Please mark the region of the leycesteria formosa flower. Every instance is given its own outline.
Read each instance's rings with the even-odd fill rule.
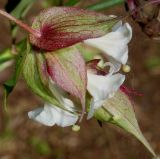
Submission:
[[[83,116],[86,111],[86,90],[92,95],[91,104],[89,110],[88,118],[92,117],[96,109],[103,105],[104,101],[113,96],[114,94],[125,80],[125,76],[119,73],[117,73],[121,67],[121,64],[126,64],[128,57],[128,44],[131,39],[132,33],[131,26],[127,23],[123,24],[116,16],[108,16],[98,13],[81,9],[68,7],[55,7],[50,9],[42,11],[35,19],[33,23],[32,28],[36,30],[39,36],[36,36],[30,33],[30,39],[31,45],[26,60],[26,64],[24,68],[24,76],[28,84],[34,92],[43,98],[46,102],[45,106],[29,112],[29,117],[49,126],[56,124],[63,127],[75,124],[79,117],[81,121]],[[83,43],[83,47],[88,46],[98,49],[100,55],[102,55],[104,62],[104,69],[107,65],[110,67],[109,72],[104,75],[98,75],[89,70],[88,71],[80,50],[76,46]],[[54,87],[50,86],[54,83]],[[82,109],[80,108],[80,104],[82,105]]]
[[[110,67],[109,73],[105,75],[98,75],[91,73],[93,72],[88,71],[87,75],[88,77],[88,81],[87,88],[90,93],[93,97],[93,99],[91,103],[91,109],[89,113],[88,118],[92,117],[94,112],[94,109],[96,109],[103,105],[103,104],[106,100],[108,98],[112,97],[116,91],[117,91],[124,81],[125,80],[125,76],[119,73],[115,73],[120,69],[121,65],[122,64],[126,64],[128,57],[128,44],[131,39],[132,35],[132,30],[129,24],[128,23],[124,24],[123,26],[121,22],[114,27],[113,26],[112,32],[111,32],[104,36],[99,38],[86,40],[85,43],[86,43],[101,50],[106,58],[110,59],[110,61],[103,64]]]
[[[73,129],[73,130],[78,131],[80,127],[75,125],[78,120],[81,121],[84,115],[87,114],[89,120],[93,115],[99,122],[109,122],[122,128],[133,135],[144,144],[154,157],[156,155],[142,134],[140,130],[130,101],[125,93],[123,93],[122,86],[125,79],[125,75],[118,72],[123,64],[123,72],[129,72],[130,68],[126,64],[128,57],[128,44],[132,36],[132,29],[128,23],[123,23],[117,16],[107,16],[102,14],[73,7],[54,7],[43,11],[36,17],[31,28],[2,10],[0,8],[0,14],[15,22],[24,29],[30,33],[27,43],[27,48],[24,54],[18,57],[22,60],[18,61],[19,66],[22,66],[23,75],[28,85],[34,93],[40,96],[45,102],[44,106],[31,111],[28,113],[29,117],[45,125],[50,126],[56,125],[64,127],[74,125]],[[94,52],[96,49],[96,59],[93,52]],[[88,52],[86,48],[90,48],[90,51]],[[89,52],[93,53],[92,56]],[[99,58],[97,60],[97,54]]]

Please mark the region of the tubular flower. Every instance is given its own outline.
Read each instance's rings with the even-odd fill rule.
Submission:
[[[130,41],[132,37],[132,31],[131,27],[128,23],[122,24],[122,22],[120,21],[113,27],[111,32],[103,36],[98,38],[90,39],[84,41],[85,44],[89,45],[98,49],[103,53],[106,58],[110,60],[110,61],[114,66],[115,67],[114,70],[116,72],[120,69],[121,65],[122,64],[126,64],[126,63],[128,59],[128,44]]]
[[[112,32],[111,32],[104,36],[99,38],[86,40],[83,42],[85,43],[101,50],[105,56],[106,57],[111,61],[104,64],[110,66],[110,69],[108,74],[104,75],[100,75],[93,73],[91,72],[93,71],[88,71],[87,74],[88,80],[87,89],[92,96],[93,98],[91,102],[90,110],[88,115],[88,119],[92,117],[96,109],[103,105],[103,104],[106,100],[108,98],[112,97],[116,91],[117,91],[124,81],[125,80],[125,76],[119,73],[114,74],[120,69],[121,65],[122,64],[126,64],[128,57],[128,44],[131,39],[132,35],[132,30],[129,24],[127,23],[123,25],[120,21],[114,28],[113,27]]]
[[[56,124],[57,125],[63,127],[74,125],[77,121],[78,119],[78,115],[76,115],[67,111],[57,107],[56,105],[52,105],[48,103],[46,103],[43,108],[38,108],[28,113],[29,118],[34,119],[34,120],[39,122],[47,126],[52,126]],[[73,111],[74,106],[72,101],[68,99],[64,98],[64,106],[67,110],[71,109],[69,110]]]
[[[74,125],[77,122],[78,118],[78,114],[75,113],[75,106],[71,100],[62,96],[62,90],[60,90],[50,79],[50,85],[49,83],[50,89],[57,98],[62,105],[63,107],[63,109],[58,107],[57,106],[50,103],[45,103],[44,107],[41,107],[29,112],[28,114],[29,118],[33,119],[36,121],[48,126],[52,126],[56,124],[57,125],[63,127]]]

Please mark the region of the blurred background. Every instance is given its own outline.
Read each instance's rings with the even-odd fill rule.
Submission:
[[[84,119],[81,125],[81,130],[78,132],[72,132],[71,127],[67,128],[61,128],[56,126],[52,127],[47,127],[28,119],[27,112],[38,106],[43,105],[43,101],[32,93],[27,87],[23,79],[20,79],[16,87],[13,92],[9,97],[8,102],[8,108],[7,113],[2,106],[3,100],[3,91],[2,86],[3,82],[10,78],[15,66],[12,65],[0,73],[0,142],[0,159],[92,159],[98,159],[96,158],[105,159],[151,159],[152,157],[142,144],[129,134],[116,127],[109,124],[105,124],[101,128],[95,119],[87,121]],[[131,97],[134,103],[135,112],[141,129],[144,135],[152,146],[156,153],[160,153],[160,83],[160,41],[150,39],[143,33],[138,25],[130,17],[126,20],[130,22],[133,28],[133,38],[129,46],[129,64],[131,67],[131,72],[127,74],[127,79],[125,85],[130,88],[135,90],[139,93],[143,93],[143,96],[135,96],[131,94]],[[11,47],[12,42],[9,21],[0,16],[0,51],[7,47]],[[30,24],[34,18],[44,6],[45,0],[37,0],[26,15],[24,21]],[[102,11],[106,14],[126,15],[127,13],[123,4]],[[85,7],[86,5],[94,3],[96,0],[88,0],[82,2],[81,6]],[[17,36],[17,41],[21,40],[26,34],[20,30]],[[4,8],[4,7],[8,0],[0,0],[0,8]]]

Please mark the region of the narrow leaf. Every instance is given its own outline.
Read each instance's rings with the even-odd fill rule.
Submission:
[[[81,101],[83,108],[83,112],[84,114],[85,104],[86,84],[87,79],[85,63],[81,55],[77,49],[75,48],[77,47],[71,47],[67,48],[58,50],[55,52],[51,52],[45,53],[45,55],[47,62],[48,72],[54,82],[58,85],[63,89],[68,92],[74,96],[78,97]]]
[[[35,1],[36,0],[21,0],[18,4],[11,12],[12,15],[19,19],[20,18],[21,18],[26,11],[26,9],[27,11],[29,7],[30,8]]]
[[[4,70],[8,67],[12,65],[13,63],[13,59],[17,58],[15,57],[17,56],[12,53],[12,49],[10,48],[8,48],[0,52],[0,72]]]
[[[30,40],[33,45],[41,49],[43,49],[49,51],[54,51],[54,50],[70,46],[77,43],[90,38],[96,38],[104,35],[111,31],[111,29],[115,23],[117,23],[119,19],[117,18],[110,17],[102,14],[73,7],[54,7],[49,9],[48,9],[41,12],[35,19],[33,23],[32,28],[40,32],[41,36],[40,37],[36,37],[32,35],[30,35]]]
[[[102,10],[118,5],[124,3],[124,0],[102,0],[104,1],[100,2],[97,3],[86,7],[87,9],[92,10],[99,11],[97,10]]]
[[[19,54],[16,58],[15,71],[12,77],[10,78],[12,79],[10,79],[3,84],[6,96],[4,97],[7,98],[7,97],[12,91],[17,82],[18,79],[21,73],[23,64],[25,58],[26,52],[26,40],[25,40],[23,41],[16,46],[18,47],[16,47],[19,53]]]
[[[112,115],[112,120],[110,120],[110,122],[118,126],[135,136],[140,142],[144,144],[149,151],[155,156],[155,154],[153,150],[143,135],[138,125],[138,123],[136,119],[132,104],[131,103],[127,96],[123,93],[123,92],[119,91],[115,94],[115,96],[107,100],[104,105],[103,108],[106,109],[109,114]]]
[[[15,58],[15,55],[13,54],[11,49],[9,48],[6,49],[0,52],[0,64],[4,64],[3,63],[11,60]]]
[[[80,2],[80,0],[68,0],[65,4],[65,6],[73,6]]]

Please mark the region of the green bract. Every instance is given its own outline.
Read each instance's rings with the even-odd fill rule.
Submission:
[[[123,92],[119,91],[114,95],[114,97],[108,99],[103,106],[104,107],[99,108],[95,113],[95,118],[99,120],[99,121],[112,123],[112,124],[116,125],[121,128],[135,136],[140,142],[144,144],[149,151],[155,156],[155,154],[153,150],[143,135],[138,125],[133,108],[133,107],[130,100],[128,98]]]

